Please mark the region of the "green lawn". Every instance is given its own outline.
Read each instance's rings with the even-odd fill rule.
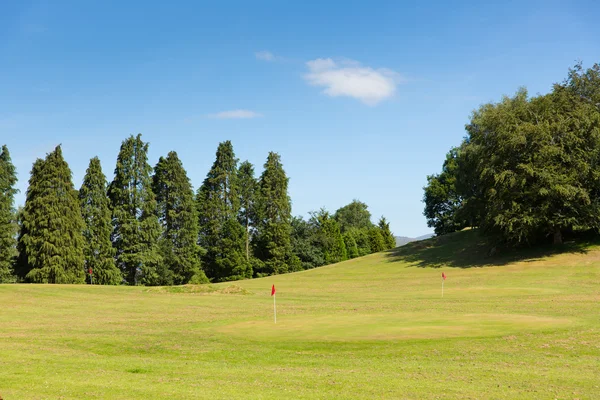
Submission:
[[[0,285],[0,395],[5,399],[200,399],[442,398],[471,399],[588,399],[600,397],[600,246],[593,244],[565,245],[559,253],[550,249],[507,254],[502,258],[487,258],[475,231],[467,231],[444,238],[410,244],[396,250],[296,274],[210,286],[162,288],[43,285]],[[271,284],[277,287],[278,320],[274,325]],[[441,298],[441,271],[446,272],[445,293]]]

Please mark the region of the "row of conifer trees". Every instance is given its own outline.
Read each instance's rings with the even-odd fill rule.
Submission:
[[[97,157],[91,159],[80,189],[75,190],[70,169],[62,154],[61,146],[33,164],[24,207],[14,211],[16,172],[5,145],[0,154],[0,282],[71,283],[167,285],[235,280],[303,270],[395,247],[395,240],[384,217],[374,226],[366,204],[355,200],[332,215],[323,209],[312,213],[309,220],[292,216],[287,177],[278,153],[270,152],[261,175],[256,179],[253,165],[246,160],[239,165],[230,140],[219,144],[214,163],[196,194],[177,153],[172,150],[152,168],[147,159],[148,145],[139,134],[123,141],[117,159],[113,180],[108,184]]]

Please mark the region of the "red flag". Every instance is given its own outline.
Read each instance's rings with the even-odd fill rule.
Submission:
[[[445,281],[446,277],[445,274],[442,272],[442,277]]]
[[[89,268],[89,274],[92,275],[93,273],[93,272],[92,268]]]
[[[276,291],[274,284],[272,287],[271,296],[275,295]]]

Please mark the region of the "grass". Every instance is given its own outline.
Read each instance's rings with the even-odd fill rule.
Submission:
[[[144,399],[152,398],[191,399],[443,398],[447,399],[596,398],[600,392],[600,246],[593,243],[570,244],[560,248],[515,252],[495,257],[486,256],[476,232],[471,231],[411,244],[399,249],[309,271],[261,279],[213,285],[166,288],[39,285],[0,285],[0,396],[8,399]],[[277,287],[278,321],[273,324],[271,283]],[[446,272],[445,293],[441,299],[441,271]]]

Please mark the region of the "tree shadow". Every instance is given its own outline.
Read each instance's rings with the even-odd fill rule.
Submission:
[[[584,254],[588,252],[590,246],[600,243],[599,239],[596,235],[592,236],[588,235],[567,241],[561,245],[546,244],[533,247],[521,248],[502,248],[495,246],[485,237],[480,234],[478,230],[466,230],[420,241],[412,242],[388,251],[387,254],[389,262],[405,262],[414,266],[425,268],[455,267],[464,268],[491,266],[499,266],[517,262],[532,262],[552,255],[564,253],[573,253]]]

